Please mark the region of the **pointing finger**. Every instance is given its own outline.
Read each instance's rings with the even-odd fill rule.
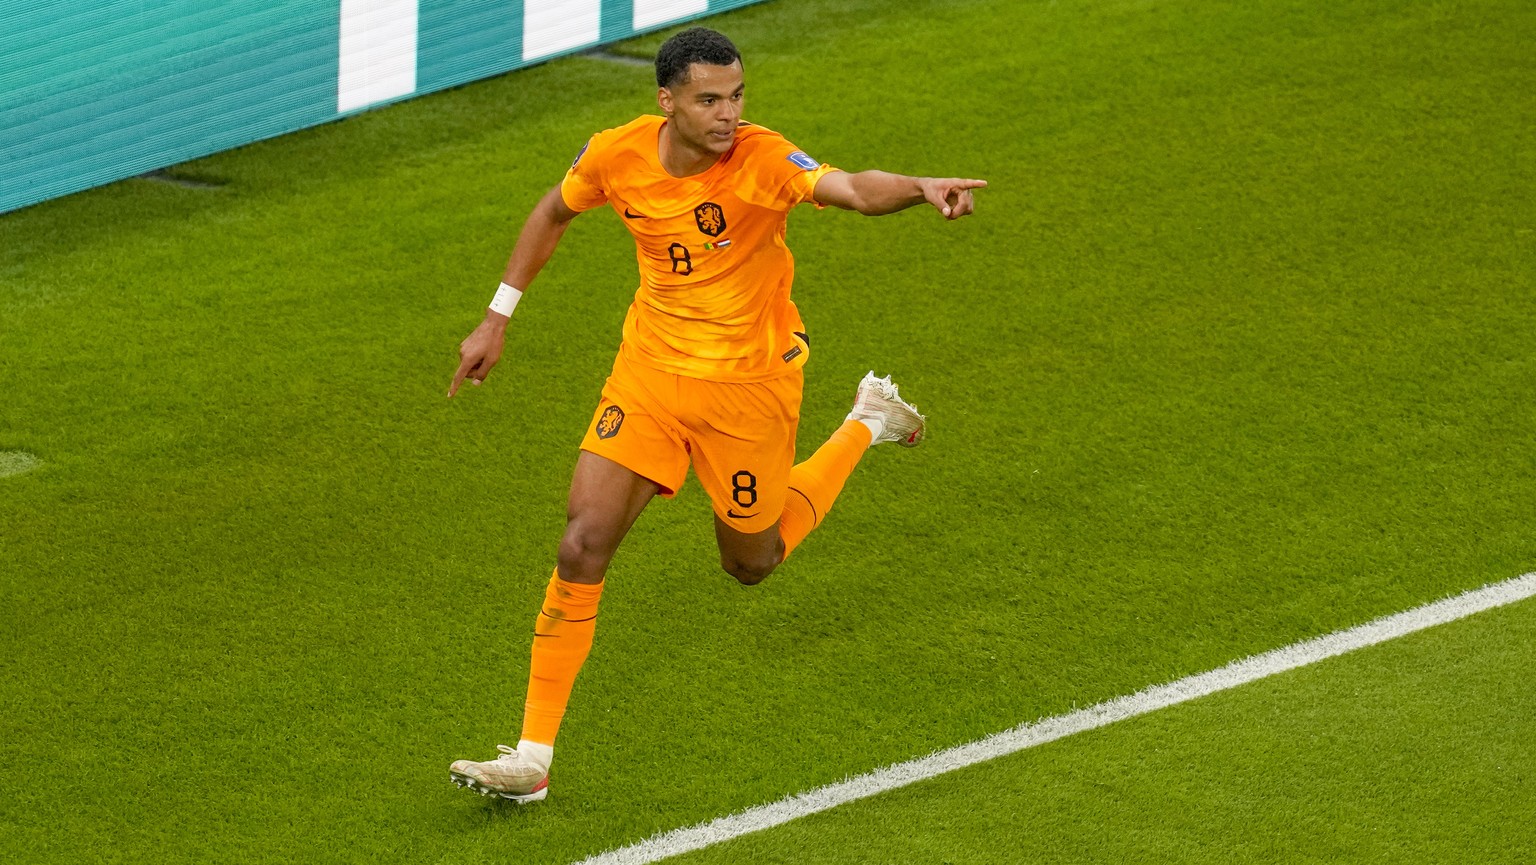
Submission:
[[[456,372],[448,393],[448,398],[452,398],[456,393],[471,368],[469,358],[464,358],[461,363]]]

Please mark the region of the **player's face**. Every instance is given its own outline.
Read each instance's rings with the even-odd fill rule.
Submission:
[[[690,65],[687,81],[672,88],[662,88],[657,99],[674,127],[674,132],[689,146],[700,151],[724,154],[733,144],[744,101],[743,71],[740,62],[736,61],[729,66],[695,63]]]

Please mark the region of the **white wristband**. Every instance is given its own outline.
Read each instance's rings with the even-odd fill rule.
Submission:
[[[492,311],[510,317],[522,295],[522,291],[508,284],[502,282],[488,308]]]

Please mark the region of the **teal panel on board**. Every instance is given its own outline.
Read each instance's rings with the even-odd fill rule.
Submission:
[[[625,38],[633,34],[634,8],[633,0],[604,0],[601,10],[600,23],[600,41],[605,44]]]
[[[0,213],[337,118],[340,0],[0,0]],[[522,60],[523,0],[417,0],[416,95],[526,67]],[[633,36],[634,0],[603,0],[599,36],[604,43]],[[709,0],[710,14],[763,0]]]
[[[517,0],[419,0],[418,92],[423,93],[455,86],[501,73],[523,65],[522,59],[523,3]]]
[[[0,25],[17,48],[0,56],[0,212],[328,120],[334,116],[339,22],[336,3],[325,0],[217,3],[189,0],[153,4],[116,2],[27,4],[6,0],[0,6]]]

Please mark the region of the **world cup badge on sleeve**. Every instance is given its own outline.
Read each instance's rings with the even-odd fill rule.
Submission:
[[[788,156],[787,159],[797,166],[807,171],[814,170],[820,166],[815,160],[802,151],[796,151]]]

